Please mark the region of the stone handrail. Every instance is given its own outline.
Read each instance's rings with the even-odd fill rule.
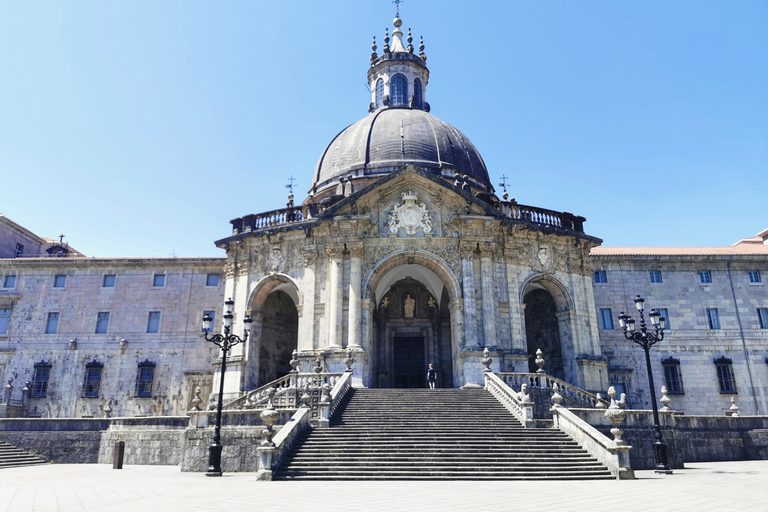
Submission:
[[[572,412],[563,407],[557,406],[552,408],[552,414],[554,422],[554,427],[568,435],[609,469],[617,479],[634,479],[634,473],[630,464],[629,453],[631,446],[610,439]]]
[[[508,410],[522,423],[525,428],[532,428],[535,423],[533,413],[533,402],[523,402],[518,396],[518,393],[508,386],[505,382],[492,372],[484,372],[485,384],[485,388]]]
[[[342,376],[336,383],[330,394],[331,398],[331,404],[329,412],[329,419],[331,418],[340,404],[351,388],[352,376],[352,372],[345,372]]]
[[[244,393],[239,397],[223,405],[223,409],[248,409],[261,408],[267,404],[270,390],[274,389],[275,393],[271,400],[276,408],[297,408],[300,404],[301,389],[308,385],[313,386],[324,384],[335,385],[343,373],[326,373],[290,372],[289,374],[277,379],[254,390]]]
[[[508,217],[515,220],[520,220],[530,222],[536,224],[542,224],[575,231],[583,233],[583,223],[587,220],[583,217],[566,212],[560,212],[532,206],[522,205],[509,201],[503,201],[499,203],[499,209]]]
[[[291,418],[278,432],[273,439],[274,447],[274,454],[271,461],[269,469],[270,480],[273,471],[279,467],[297,439],[300,439],[304,432],[311,427],[311,410],[308,408],[299,408]],[[259,473],[265,473],[267,469],[260,467],[257,473],[257,479],[267,479],[259,477]]]
[[[604,408],[608,406],[609,402],[563,380],[543,373],[515,373],[501,372],[495,374],[514,390],[519,390],[522,384],[526,384],[531,395],[536,405],[535,412],[537,417],[550,417],[551,397],[553,393],[553,384],[558,384],[558,392],[563,398],[562,405],[569,408]]]

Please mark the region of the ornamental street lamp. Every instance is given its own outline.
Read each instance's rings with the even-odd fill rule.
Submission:
[[[652,309],[649,317],[654,331],[648,332],[643,314],[644,308],[644,299],[638,295],[634,300],[636,308],[640,315],[640,331],[635,330],[635,322],[633,318],[622,311],[618,319],[626,338],[641,346],[645,352],[654,422],[654,452],[656,461],[655,472],[660,473],[671,474],[672,472],[668,465],[667,446],[662,437],[656,400],[656,396],[649,351],[650,347],[664,339],[664,330],[666,326],[666,320],[656,309]]]
[[[203,330],[205,340],[215,344],[222,349],[222,356],[220,384],[217,405],[216,421],[213,442],[209,448],[209,465],[205,476],[222,476],[221,462],[222,446],[220,441],[221,437],[220,433],[223,401],[224,381],[228,351],[234,346],[247,340],[251,326],[252,320],[250,316],[246,316],[243,322],[244,334],[242,338],[230,333],[233,321],[232,309],[234,302],[231,298],[225,302],[224,326],[224,334],[209,334],[213,318],[206,313],[203,317]]]

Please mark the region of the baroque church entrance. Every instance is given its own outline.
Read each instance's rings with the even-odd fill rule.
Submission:
[[[374,318],[374,349],[375,386],[382,388],[427,388],[426,374],[428,365],[433,364],[437,371],[438,387],[453,387],[453,371],[450,317],[447,292],[442,288],[440,297],[436,298],[432,290],[422,282],[408,275],[393,283],[380,300]]]
[[[541,349],[543,357],[546,363],[546,369],[549,374],[562,379],[565,377],[564,373],[563,360],[555,301],[547,290],[535,289],[525,295],[525,322],[528,355],[534,355],[537,349]],[[532,356],[529,360],[529,372],[536,372],[537,367]]]
[[[292,352],[297,348],[298,332],[298,311],[293,301],[289,295],[281,291],[272,291],[265,302],[261,312],[261,339],[259,345],[259,367],[257,388],[289,373],[291,369],[290,363]]]

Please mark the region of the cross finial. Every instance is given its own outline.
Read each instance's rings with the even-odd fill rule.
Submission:
[[[289,189],[289,193],[292,194],[293,194],[293,182],[297,180],[291,175],[288,179],[289,183],[289,184],[285,186],[285,187]]]
[[[506,192],[507,194],[507,187],[508,181],[507,183],[508,177],[503,174],[502,173],[501,180],[502,180],[499,184],[499,186],[501,186],[505,194]]]
[[[65,235],[63,234],[62,234],[59,236],[60,240],[60,245],[64,244],[63,243],[63,239]]]
[[[399,7],[402,2],[403,4],[403,0],[393,0],[392,3],[394,3],[396,6],[396,17],[399,17]]]

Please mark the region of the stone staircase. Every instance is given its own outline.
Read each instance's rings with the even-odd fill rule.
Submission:
[[[45,459],[29,452],[24,451],[10,444],[0,441],[0,468],[7,468],[43,464],[48,463]]]
[[[614,479],[610,471],[562,432],[552,429],[527,429],[488,392],[483,389],[464,390],[458,389],[353,389],[332,419],[330,428],[313,430],[292,449],[275,475],[275,479],[338,480],[454,480],[460,479],[483,480],[531,480],[554,479],[565,480]]]

